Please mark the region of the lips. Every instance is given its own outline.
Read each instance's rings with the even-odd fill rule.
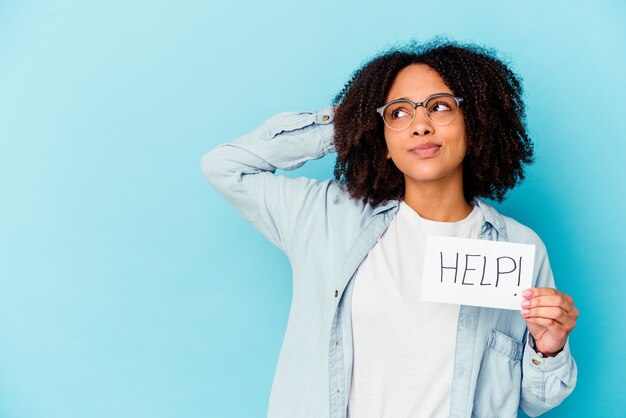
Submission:
[[[410,153],[417,156],[421,158],[430,158],[436,156],[440,152],[441,146],[440,144],[436,144],[428,142],[427,143],[423,143],[409,150]]]

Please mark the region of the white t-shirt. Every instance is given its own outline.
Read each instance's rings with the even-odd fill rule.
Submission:
[[[352,309],[354,356],[353,371],[348,408],[350,418],[448,417],[449,412],[459,305],[420,302],[420,296],[426,235],[440,235],[467,238],[478,238],[482,222],[481,212],[476,206],[467,218],[456,222],[439,222],[422,219],[407,203],[401,202],[398,212],[387,229],[358,268],[353,292]]]

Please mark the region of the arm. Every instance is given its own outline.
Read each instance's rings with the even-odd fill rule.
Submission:
[[[530,416],[537,416],[558,405],[572,392],[576,384],[577,376],[577,368],[569,348],[568,335],[573,325],[569,329],[565,335],[561,336],[562,341],[556,342],[556,349],[544,349],[543,352],[559,352],[553,356],[542,354],[533,335],[539,335],[537,323],[532,322],[537,315],[533,309],[545,309],[536,306],[543,297],[545,301],[544,293],[550,293],[550,298],[560,294],[562,299],[571,298],[554,289],[554,279],[543,243],[539,242],[537,246],[537,260],[535,268],[537,275],[536,288],[530,289],[532,305],[523,316],[527,321],[528,331],[522,362],[522,390],[520,406],[524,412]],[[543,338],[550,340],[551,336],[544,332]],[[545,318],[535,318],[539,322],[545,321]],[[547,340],[543,347],[548,347]]]
[[[304,178],[292,179],[279,175],[274,175],[275,169],[292,170],[299,167],[309,160],[320,158],[333,151],[333,115],[332,108],[327,108],[315,113],[281,113],[271,118],[251,133],[216,148],[203,156],[201,161],[202,171],[209,181],[235,208],[245,218],[249,221],[264,235],[277,246],[288,253],[290,239],[296,231],[296,225],[299,213],[304,210],[308,196],[317,192],[319,188],[319,181]]]

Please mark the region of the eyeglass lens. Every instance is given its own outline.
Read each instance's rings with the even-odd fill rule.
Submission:
[[[430,97],[423,105],[426,116],[430,119],[433,124],[440,125],[446,125],[452,122],[456,116],[458,109],[458,105],[455,99],[449,96]],[[392,129],[403,129],[409,126],[413,121],[415,117],[415,112],[417,111],[409,101],[399,101],[386,107],[383,117],[386,124]]]

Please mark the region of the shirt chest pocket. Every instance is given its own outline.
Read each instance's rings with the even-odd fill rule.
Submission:
[[[474,399],[472,417],[486,418],[491,417],[516,417],[519,405],[521,382],[521,362],[523,351],[523,343],[493,328],[490,334],[480,367]]]

